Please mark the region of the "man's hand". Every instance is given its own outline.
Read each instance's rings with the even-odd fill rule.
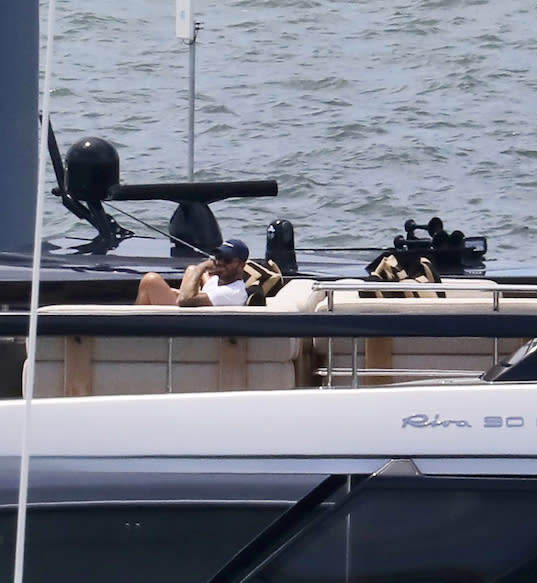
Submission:
[[[179,306],[189,306],[212,305],[210,300],[206,294],[200,291],[201,286],[205,283],[204,280],[210,271],[215,269],[215,263],[212,259],[208,259],[196,265],[189,265],[185,270],[182,282],[179,291],[178,301],[177,302]]]
[[[214,260],[212,259],[208,259],[199,264],[204,267],[204,272],[207,273],[212,274],[216,268],[216,264]]]

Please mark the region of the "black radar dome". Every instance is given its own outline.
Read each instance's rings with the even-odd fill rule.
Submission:
[[[66,190],[74,199],[86,201],[101,201],[107,197],[107,191],[110,186],[119,184],[119,157],[117,151],[109,142],[97,137],[86,137],[77,142],[70,147],[66,155]]]

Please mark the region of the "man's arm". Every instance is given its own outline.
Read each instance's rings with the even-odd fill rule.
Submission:
[[[207,294],[200,291],[202,283],[202,279],[206,279],[207,272],[215,268],[214,262],[210,259],[196,265],[191,265],[186,268],[179,292],[177,303],[180,306],[184,307],[207,306],[211,306],[212,303]]]

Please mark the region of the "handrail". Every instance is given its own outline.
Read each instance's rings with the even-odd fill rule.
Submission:
[[[388,377],[395,376],[424,377],[445,377],[449,378],[453,377],[470,378],[476,377],[484,371],[451,369],[402,369],[370,368],[334,367],[332,369],[332,376],[342,376],[346,377],[350,376],[354,373],[361,377],[376,376],[384,376]],[[322,377],[328,377],[328,372],[327,367],[322,367],[314,370],[314,375]]]
[[[537,285],[517,284],[498,284],[494,282],[448,282],[428,283],[407,281],[399,282],[355,281],[347,282],[314,282],[311,288],[315,291],[325,291],[327,298],[328,312],[334,315],[334,294],[338,291],[392,291],[444,292],[463,291],[492,294],[492,307],[494,313],[498,313],[500,309],[500,299],[504,293],[523,294],[537,294]],[[355,365],[356,359],[353,348],[353,366],[349,369],[336,369],[333,365],[333,355],[332,338],[328,338],[327,368],[318,369],[317,374],[326,377],[328,389],[332,386],[332,380],[333,376],[352,375],[353,386],[357,385],[358,376],[373,376],[373,372],[357,369]],[[493,351],[493,364],[497,364],[499,359],[498,342],[499,334],[493,337],[494,342]],[[388,376],[396,375],[395,371],[383,369],[376,371],[376,376]],[[447,298],[438,297],[439,302]],[[383,297],[377,299],[383,302]],[[435,321],[435,336],[437,335]],[[421,373],[413,376],[423,376]],[[534,336],[534,332],[529,335]]]
[[[479,283],[475,282],[461,283],[460,282],[452,283],[448,281],[439,283],[401,282],[384,282],[368,281],[344,282],[340,281],[332,282],[326,282],[316,281],[311,284],[314,291],[325,291],[332,290],[337,291],[380,290],[393,291],[394,289],[402,291],[449,291],[508,292],[533,293],[537,294],[537,285],[521,284],[513,284]]]
[[[476,282],[460,283],[443,282],[439,283],[403,282],[378,282],[374,281],[352,282],[316,282],[312,284],[313,291],[326,291],[329,309],[333,310],[333,294],[337,291],[400,291],[441,292],[460,291],[488,293],[492,293],[493,307],[494,311],[499,311],[499,299],[504,293],[537,294],[537,285],[517,284],[477,283]]]

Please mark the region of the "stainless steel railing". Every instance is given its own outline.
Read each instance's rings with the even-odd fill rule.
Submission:
[[[449,292],[470,292],[478,294],[489,294],[491,298],[491,307],[493,312],[499,312],[504,294],[508,294],[512,297],[521,297],[537,295],[537,285],[499,284],[491,282],[453,282],[431,283],[409,282],[385,282],[358,281],[354,282],[314,282],[312,287],[313,291],[322,291],[326,292],[328,312],[333,313],[335,308],[334,299],[334,294],[339,291],[357,291],[357,298],[360,291],[375,292],[443,292],[447,297],[437,297],[439,302],[450,302]],[[476,376],[483,371],[444,370],[384,369],[358,369],[357,364],[358,359],[357,350],[357,337],[352,337],[352,360],[351,367],[334,368],[333,338],[328,336],[327,366],[319,368],[315,371],[316,375],[327,378],[327,388],[333,387],[333,377],[338,376],[351,376],[351,386],[355,389],[358,385],[358,377],[371,376],[455,377],[463,377]],[[493,349],[492,360],[493,364],[497,364],[499,359],[498,337],[493,339]],[[371,298],[389,302],[391,298]],[[432,296],[422,299],[436,299]]]

